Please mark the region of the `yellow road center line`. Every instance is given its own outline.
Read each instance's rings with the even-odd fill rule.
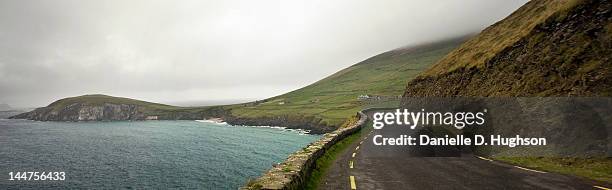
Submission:
[[[359,150],[360,146],[358,146],[354,149],[356,150]]]
[[[546,172],[535,170],[530,169],[517,166],[514,166],[514,167],[525,170],[539,173],[548,173]]]
[[[612,190],[612,189],[600,186],[592,186],[599,189],[608,190]]]
[[[354,176],[351,176],[349,177],[350,181],[350,185],[352,190],[356,190],[356,185]]]
[[[355,157],[356,155],[355,151],[352,155],[352,157]]]
[[[352,169],[353,169],[354,165],[353,161],[349,161],[349,168]]]
[[[493,161],[493,160],[486,158],[478,156],[477,157],[477,158],[488,161]]]

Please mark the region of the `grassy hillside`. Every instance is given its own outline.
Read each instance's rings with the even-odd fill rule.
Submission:
[[[54,112],[60,112],[64,111],[72,105],[79,104],[79,106],[102,106],[107,103],[116,104],[121,104],[138,106],[139,108],[145,116],[158,116],[162,119],[184,119],[201,118],[203,114],[218,114],[218,110],[217,107],[181,107],[162,104],[143,101],[134,99],[97,94],[90,95],[86,95],[66,98],[53,102],[42,110],[46,110]]]
[[[144,107],[142,108],[161,110],[173,110],[182,108],[179,107],[155,103],[138,100],[128,98],[108,96],[109,95],[94,94],[92,95],[86,95],[74,97],[65,98],[52,103],[47,107],[51,108],[56,111],[63,109],[69,105],[79,103],[85,105],[98,106],[103,105],[106,103],[123,104],[136,105]]]
[[[437,61],[461,43],[466,38],[458,38],[435,43],[398,49],[378,55],[351,66],[308,86],[279,96],[256,102],[234,106],[231,106],[233,116],[250,118],[282,116],[297,117],[314,117],[322,125],[339,127],[346,119],[365,107],[389,104],[395,105],[399,104],[399,97],[403,92],[406,82]],[[358,100],[359,95],[379,96],[381,99],[373,98]]]

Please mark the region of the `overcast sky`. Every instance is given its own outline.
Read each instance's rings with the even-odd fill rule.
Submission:
[[[0,103],[5,102],[15,107],[45,106],[57,99],[70,96],[99,93],[165,103],[197,101],[244,100],[262,99],[302,87],[371,56],[399,47],[477,32],[503,18],[524,4],[525,0],[352,0],[222,0],[213,1],[165,0],[104,0],[94,1],[72,0],[0,0]]]

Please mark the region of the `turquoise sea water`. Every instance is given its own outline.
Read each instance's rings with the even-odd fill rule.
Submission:
[[[250,178],[257,177],[274,163],[283,161],[288,155],[320,137],[315,135],[304,135],[294,131],[266,128],[245,127],[192,121],[148,121],[126,122],[41,122],[21,120],[0,120],[0,189],[25,188],[38,189],[42,188],[115,189],[166,189],[170,188],[191,189],[236,189],[242,185]],[[9,172],[66,172],[66,181],[10,181]]]

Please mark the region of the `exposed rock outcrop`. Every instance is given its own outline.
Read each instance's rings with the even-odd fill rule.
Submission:
[[[294,117],[284,116],[264,117],[250,118],[240,117],[236,117],[230,114],[225,114],[222,118],[228,123],[234,125],[262,126],[280,126],[289,128],[294,129],[299,129],[310,130],[310,133],[315,134],[322,134],[334,131],[337,127],[321,124],[320,119],[316,119],[312,117]]]
[[[136,105],[106,103],[102,105],[86,105],[79,103],[71,104],[62,109],[57,110],[51,107],[44,107],[36,109],[33,111],[10,117],[14,119],[27,119],[43,121],[103,121],[126,120],[144,120],[146,117],[141,108]]]

